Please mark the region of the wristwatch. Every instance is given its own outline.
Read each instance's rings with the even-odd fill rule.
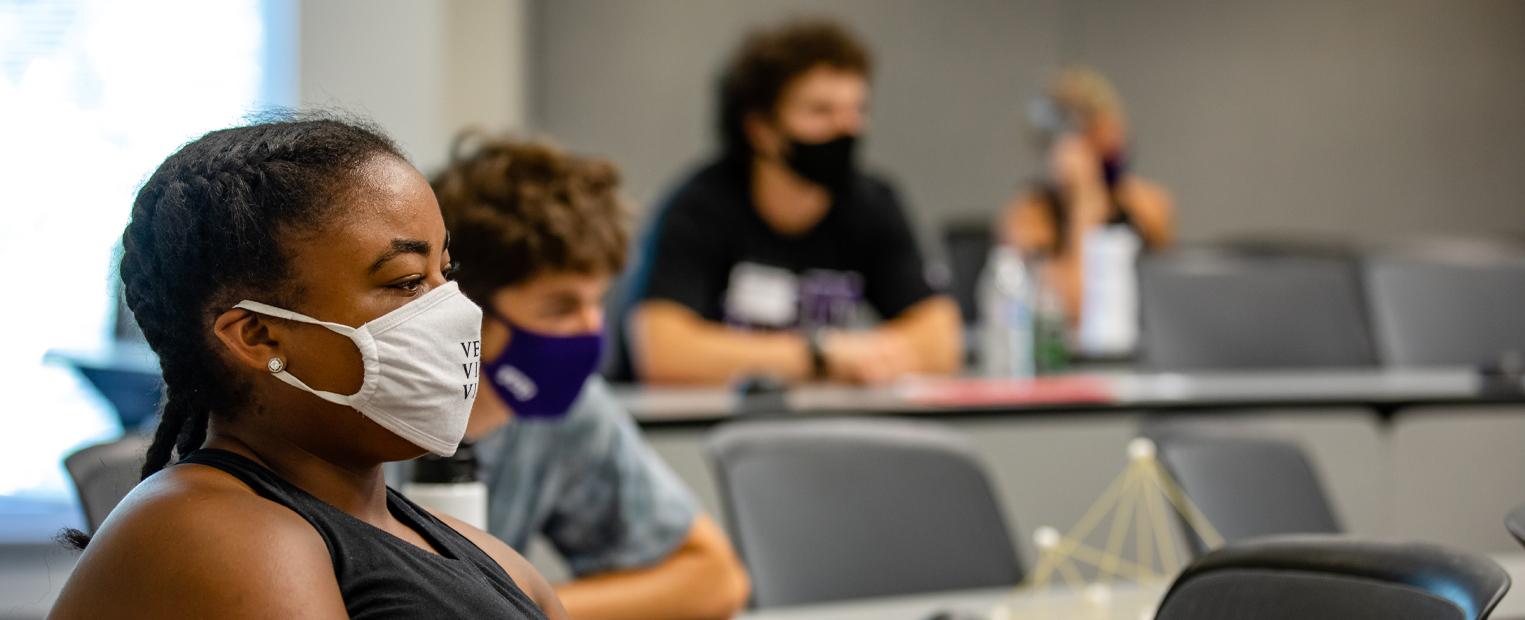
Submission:
[[[822,379],[828,375],[827,361],[824,349],[824,342],[825,330],[819,329],[809,330],[805,335],[812,366],[812,378]]]

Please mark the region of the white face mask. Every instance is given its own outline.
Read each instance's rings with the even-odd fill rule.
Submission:
[[[274,372],[275,378],[332,403],[349,406],[400,437],[443,457],[453,455],[464,435],[478,385],[482,310],[460,292],[457,283],[451,282],[357,328],[323,321],[247,299],[234,306],[264,315],[318,325],[350,338],[361,353],[364,375],[359,392],[349,395],[313,389],[284,369]]]

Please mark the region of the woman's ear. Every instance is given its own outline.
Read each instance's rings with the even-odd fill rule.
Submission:
[[[286,360],[281,352],[279,343],[272,331],[272,324],[263,316],[246,309],[235,308],[225,311],[217,316],[213,324],[213,332],[221,342],[232,359],[241,366],[257,371],[270,372],[272,359],[280,359],[283,366]]]

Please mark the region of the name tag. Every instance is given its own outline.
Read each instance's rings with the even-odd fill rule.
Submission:
[[[725,300],[725,314],[728,322],[760,327],[781,328],[789,327],[797,323],[799,303],[799,278],[789,270],[752,263],[743,262],[734,266],[731,272]]]

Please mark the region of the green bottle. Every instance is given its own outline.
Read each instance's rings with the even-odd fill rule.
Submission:
[[[1043,375],[1057,374],[1063,372],[1069,364],[1068,327],[1062,301],[1056,290],[1048,283],[1046,264],[1040,262],[1034,265],[1032,272],[1036,286],[1036,299],[1034,317],[1034,347],[1036,374]]]

